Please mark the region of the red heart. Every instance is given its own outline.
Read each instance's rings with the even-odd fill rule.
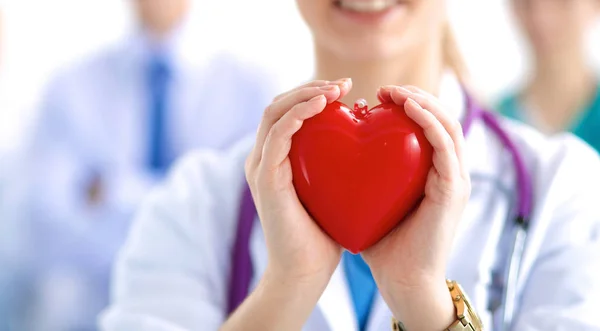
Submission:
[[[339,102],[333,102],[326,107],[323,112],[305,122],[300,130],[293,136],[290,157],[294,185],[299,198],[309,213],[328,235],[349,251],[358,253],[372,246],[392,230],[422,198],[428,173],[432,166],[433,149],[425,137],[422,129],[405,114],[403,107],[393,104],[382,104],[370,110],[356,106],[354,110]]]

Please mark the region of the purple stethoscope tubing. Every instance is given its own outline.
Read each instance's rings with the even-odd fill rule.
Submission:
[[[502,302],[502,313],[500,323],[498,330],[507,331],[511,329],[517,297],[518,277],[525,249],[525,244],[527,237],[527,232],[532,211],[533,205],[532,177],[528,172],[521,154],[516,146],[505,131],[502,128],[495,115],[490,112],[482,110],[474,104],[473,99],[465,92],[467,104],[467,115],[463,124],[464,133],[466,133],[476,118],[479,116],[486,126],[494,133],[511,155],[515,172],[517,187],[517,212],[515,218],[515,223],[516,227],[513,229],[511,250],[504,275],[505,285],[503,289]]]
[[[532,178],[528,172],[521,154],[516,146],[505,131],[501,126],[495,115],[476,106],[472,98],[465,92],[467,107],[467,115],[463,123],[463,129],[466,135],[476,118],[480,118],[488,128],[494,132],[494,133],[511,155],[515,172],[517,187],[517,210],[514,222],[516,226],[512,231],[512,245],[504,275],[505,285],[503,289],[502,302],[502,311],[500,323],[497,329],[503,331],[507,331],[511,329],[517,297],[518,277],[525,249],[525,244],[527,237],[527,232],[533,207]]]
[[[479,119],[495,134],[507,151],[511,154],[516,178],[517,190],[517,208],[515,218],[515,229],[513,233],[513,243],[506,270],[502,304],[503,310],[500,330],[510,330],[513,318],[519,269],[524,252],[527,231],[533,207],[532,178],[528,172],[521,154],[517,147],[503,128],[494,114],[479,107],[470,95],[464,91],[467,112],[462,124],[465,137],[469,132],[474,122]],[[244,300],[249,292],[253,271],[249,247],[251,234],[256,212],[252,196],[248,185],[244,185],[241,197],[235,241],[232,248],[231,270],[230,274],[227,307],[227,314],[232,313]]]
[[[521,154],[516,146],[502,127],[497,118],[493,113],[484,110],[478,107],[470,96],[465,93],[466,99],[467,114],[463,122],[463,129],[466,136],[468,134],[473,123],[477,119],[481,119],[488,128],[494,132],[494,133],[511,155],[516,177],[518,197],[517,217],[514,221],[527,227],[532,211],[532,186],[530,174],[528,172]]]

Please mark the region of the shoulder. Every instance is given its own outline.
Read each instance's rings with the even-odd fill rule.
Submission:
[[[541,133],[528,125],[511,119],[502,119],[503,125],[517,146],[525,161],[529,172],[532,178],[534,187],[537,191],[537,198],[550,195],[556,195],[572,193],[583,194],[581,184],[593,190],[597,188],[589,186],[593,183],[600,183],[600,158],[597,152],[585,142],[571,133],[565,132],[549,136]]]
[[[543,313],[541,307],[552,308],[547,312],[564,311],[574,308],[573,299],[577,297],[577,309],[597,306],[597,295],[600,288],[596,285],[600,268],[600,211],[597,206],[600,195],[600,157],[590,146],[570,133],[563,133],[549,137],[543,136],[528,126],[508,120],[505,125],[527,162],[527,170],[532,181],[533,190],[532,203],[533,211],[531,215],[525,252],[523,258],[520,272],[523,276],[519,286],[524,291],[521,322],[541,325],[533,319]],[[548,290],[549,284],[559,285],[552,295],[544,295]]]
[[[203,67],[205,74],[211,77],[215,84],[223,83],[239,89],[238,92],[268,94],[273,93],[279,83],[278,77],[275,73],[264,66],[253,61],[232,54],[228,52],[221,51],[217,53],[209,59],[206,67]]]
[[[36,127],[64,127],[81,129],[82,121],[97,109],[103,109],[106,102],[105,96],[112,94],[107,89],[114,85],[117,80],[114,75],[116,67],[115,63],[118,53],[117,49],[111,48],[92,55],[83,57],[55,70],[54,74],[46,81],[41,94],[35,102],[35,106],[37,110]]]
[[[566,132],[548,136],[541,133],[529,125],[510,119],[504,118],[500,120],[520,150],[535,175],[537,169],[548,176],[554,177],[563,173],[569,173],[569,177],[573,179],[579,176],[598,177],[596,174],[600,168],[600,159],[597,152],[581,139],[570,133]]]
[[[597,207],[600,194],[600,158],[597,152],[582,140],[570,133],[563,133],[551,136],[545,136],[527,125],[511,120],[503,120],[504,124],[526,162],[528,174],[533,186],[533,213],[531,217],[530,242],[531,251],[535,251],[538,257],[550,256],[566,249],[587,243],[600,241],[600,212]]]
[[[57,68],[56,72],[50,79],[47,84],[46,92],[52,94],[62,93],[69,95],[74,95],[68,91],[75,89],[82,91],[88,87],[94,87],[105,82],[106,78],[113,77],[118,64],[119,59],[123,53],[122,48],[114,45],[107,48],[77,59],[64,66]]]

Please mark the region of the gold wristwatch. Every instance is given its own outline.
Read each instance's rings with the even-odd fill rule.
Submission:
[[[459,284],[455,281],[447,280],[447,284],[456,309],[457,319],[454,323],[443,331],[480,331],[484,330],[482,322],[470,304],[470,300]],[[406,331],[406,330],[402,323],[393,318],[392,319],[392,330],[397,331]]]

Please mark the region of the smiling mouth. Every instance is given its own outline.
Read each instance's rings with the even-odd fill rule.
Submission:
[[[342,0],[335,0],[334,5],[338,8],[342,10],[354,12],[359,13],[376,13],[383,12],[390,9],[395,6],[400,4],[404,2],[403,0]]]

